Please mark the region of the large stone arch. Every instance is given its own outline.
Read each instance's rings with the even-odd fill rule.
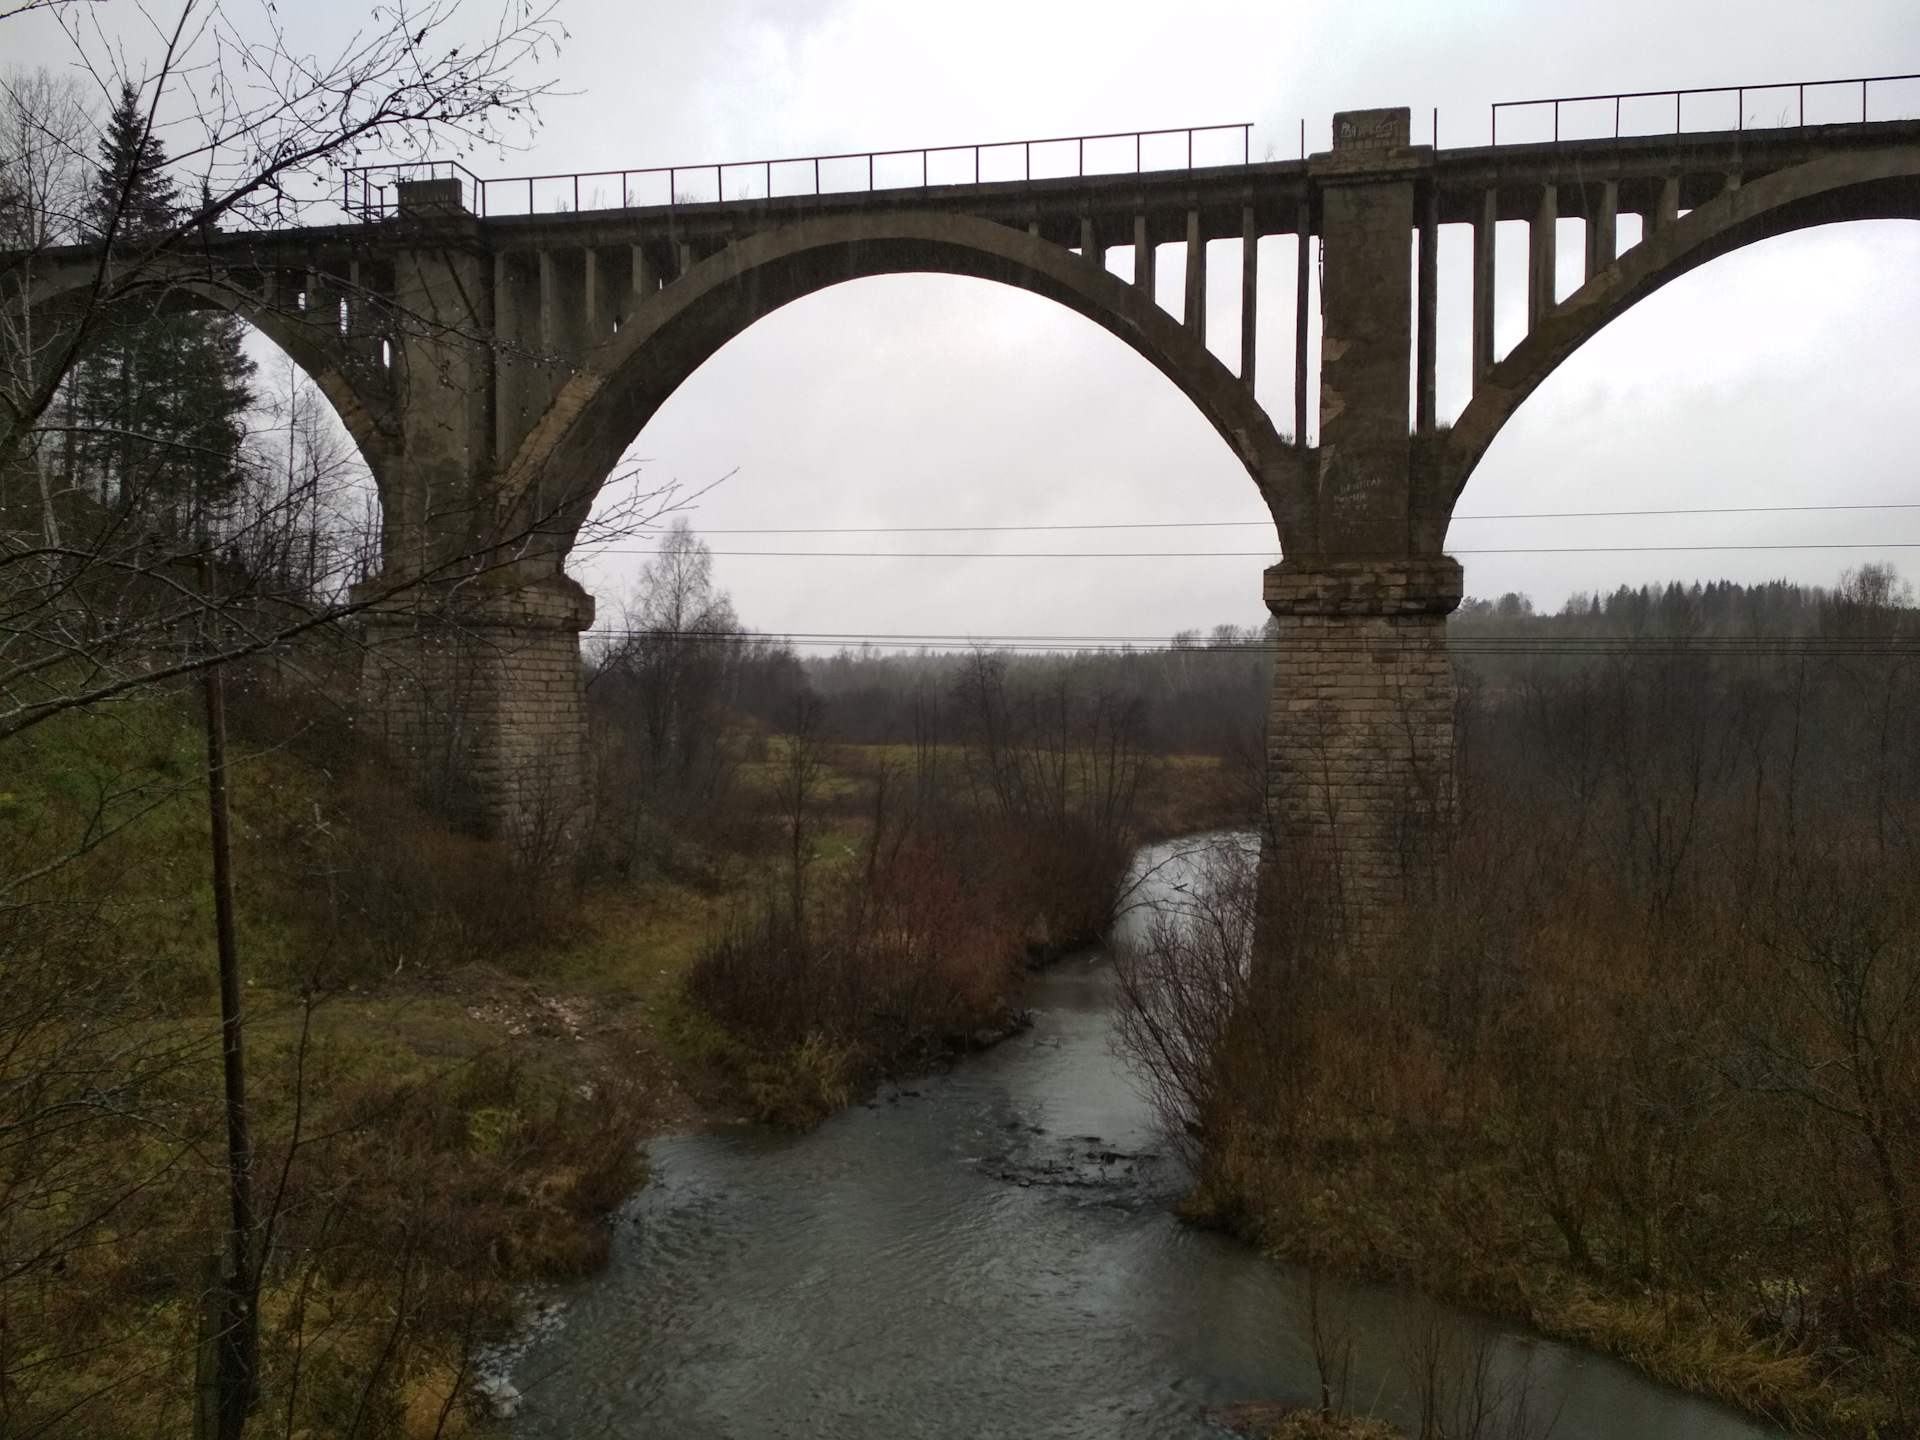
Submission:
[[[1857,220],[1899,218],[1920,220],[1920,147],[1828,156],[1776,172],[1724,192],[1646,238],[1560,303],[1484,378],[1451,429],[1437,439],[1438,480],[1448,516],[1485,451],[1521,404],[1572,354],[1625,311],[1670,282],[1720,256],[1765,239],[1814,226]]]
[[[1267,499],[1285,542],[1287,501],[1302,466],[1302,451],[1282,440],[1251,392],[1194,334],[1140,290],[1058,244],[995,222],[964,216],[907,213],[845,216],[805,221],[742,239],[697,264],[675,282],[641,301],[594,360],[574,373],[503,468],[503,488],[523,514],[567,514],[571,525],[557,538],[563,551],[622,453],[667,398],[707,359],[760,318],[806,295],[858,278],[893,273],[944,273],[992,280],[1043,295],[1096,322],[1140,353],[1188,397],[1234,450]]]

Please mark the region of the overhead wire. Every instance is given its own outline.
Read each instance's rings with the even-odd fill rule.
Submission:
[[[1092,522],[1015,524],[936,525],[710,527],[698,532],[703,535],[900,534],[1048,532],[1212,528],[1272,528],[1271,520],[1247,520]],[[1479,522],[1551,519],[1630,518],[1664,516],[1833,512],[1876,510],[1920,509],[1920,502],[1875,502],[1851,504],[1709,507],[1546,512],[1525,512],[1454,515],[1451,520]]]
[[[761,632],[738,630],[657,631],[637,628],[597,627],[587,633],[591,638],[613,641],[637,638],[719,644],[759,641],[805,648],[851,650],[863,647],[889,647],[896,651],[975,649],[1040,653],[1205,654],[1273,652],[1281,642],[1256,635],[1227,640],[1211,640],[1196,636],[1187,642],[1164,635],[1010,635],[922,632]],[[1490,636],[1450,631],[1447,645],[1454,654],[1561,655],[1676,654],[1735,656],[1822,655],[1886,656],[1920,654],[1920,635],[1859,637],[1806,635],[1697,636],[1541,635]]]
[[[665,638],[718,641],[758,638],[810,649],[886,646],[909,650],[963,646],[1030,652],[1133,653],[1163,649],[1203,652],[1272,650],[1273,641],[1255,640],[1177,646],[1166,636],[1048,635],[984,635],[858,632],[650,632]],[[1696,652],[1728,654],[1912,654],[1920,642],[1897,637],[1863,644],[1828,637],[1784,636],[1734,637],[1478,637],[1454,634],[1448,644],[1459,654],[1625,654]],[[728,558],[1137,560],[1142,559],[1278,559],[1277,547],[1253,551],[1048,551],[708,550],[711,555]],[[723,527],[704,530],[701,535],[743,535],[1000,533],[1270,527],[1270,521],[1091,522],[1066,524],[803,527]],[[1804,542],[1562,546],[1453,547],[1451,555],[1683,553],[1914,549],[1920,541]],[[1458,515],[1456,521],[1503,521],[1920,509],[1920,502],[1875,502],[1850,504],[1711,507]],[[593,546],[595,554],[654,554],[658,548]],[[590,633],[603,639],[638,632],[598,629]]]
[[[1178,551],[1156,550],[1106,551],[896,551],[858,550],[754,550],[708,549],[710,555],[728,558],[884,559],[896,560],[973,559],[1081,560],[1086,559],[1278,559],[1278,547],[1253,551]],[[1779,551],[1920,549],[1920,541],[1875,541],[1867,542],[1712,543],[1677,545],[1519,546],[1513,547],[1447,547],[1448,555],[1520,555]],[[590,547],[595,554],[656,554],[658,547]]]

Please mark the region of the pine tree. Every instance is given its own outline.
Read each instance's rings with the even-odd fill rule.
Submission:
[[[95,191],[88,204],[85,219],[86,241],[110,240],[120,244],[153,239],[165,233],[177,220],[177,199],[173,182],[167,173],[164,149],[141,109],[139,93],[132,85],[124,86],[101,142],[102,164],[97,173]]]
[[[118,317],[69,380],[73,474],[69,479],[126,519],[177,538],[210,535],[245,478],[242,453],[254,365],[244,351],[244,322],[224,312],[174,308],[182,297],[161,295]],[[141,109],[137,90],[124,88],[101,141],[101,161],[85,218],[89,239],[136,247],[165,233],[178,222],[179,208],[163,148]]]

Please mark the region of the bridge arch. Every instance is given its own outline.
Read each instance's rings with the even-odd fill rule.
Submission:
[[[1441,442],[1440,473],[1445,509],[1449,514],[1486,450],[1523,402],[1584,344],[1637,303],[1674,280],[1719,257],[1763,240],[1815,226],[1859,220],[1920,218],[1920,147],[1828,156],[1781,170],[1720,194],[1636,245],[1561,302],[1489,373]]]
[[[1286,484],[1301,464],[1301,452],[1281,438],[1246,386],[1191,332],[1140,290],[1058,244],[992,221],[963,216],[906,213],[853,215],[803,221],[742,239],[693,266],[684,276],[639,303],[597,361],[573,374],[505,467],[505,488],[526,514],[563,513],[571,519],[566,541],[584,518],[602,481],[654,413],[706,360],[759,319],[794,300],[855,279],[894,273],[942,273],[987,279],[1039,294],[1091,319],[1130,346],[1176,385],[1229,444],[1278,516]]]
[[[383,492],[394,456],[392,438],[379,422],[364,393],[341,363],[341,355],[316,338],[315,327],[239,287],[224,282],[211,266],[193,262],[164,261],[152,267],[152,275],[114,294],[106,308],[110,315],[131,313],[135,321],[182,310],[218,310],[237,317],[266,339],[312,381],[331,406]],[[62,265],[34,284],[30,302],[33,311],[72,326],[88,326],[98,314],[92,299],[99,277],[93,263]],[[91,340],[105,337],[98,331]]]

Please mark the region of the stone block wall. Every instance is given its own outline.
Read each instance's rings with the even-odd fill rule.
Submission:
[[[1266,572],[1266,601],[1278,624],[1268,755],[1271,843],[1307,852],[1334,888],[1339,915],[1349,932],[1364,934],[1385,908],[1402,901],[1426,874],[1453,821],[1453,681],[1446,639],[1446,617],[1461,598],[1461,573],[1458,564],[1444,557],[1424,560],[1348,561],[1310,566],[1282,563]]]
[[[413,595],[368,612],[361,683],[362,723],[436,809],[472,833],[505,840],[527,859],[558,861],[576,852],[585,831],[588,775],[587,730],[578,633],[592,622],[592,601],[574,581],[560,576],[508,591],[484,587]]]

